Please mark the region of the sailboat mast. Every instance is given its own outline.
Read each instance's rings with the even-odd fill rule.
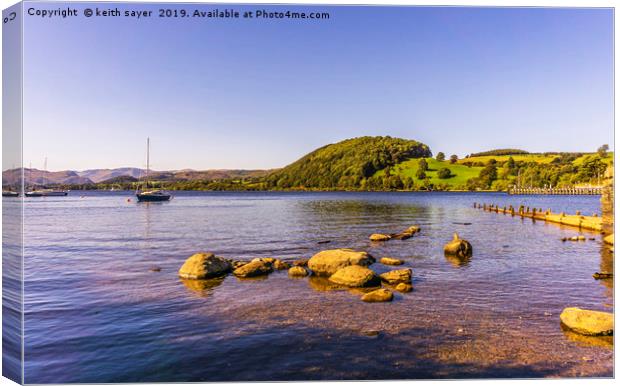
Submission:
[[[147,137],[147,160],[146,179],[146,187],[148,190],[148,182],[150,163],[150,139],[151,138]]]

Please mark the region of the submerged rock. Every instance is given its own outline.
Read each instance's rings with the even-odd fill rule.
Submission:
[[[578,308],[571,307],[564,309],[560,316],[561,323],[566,327],[575,332],[583,335],[596,336],[613,335],[614,323],[614,318],[612,313],[596,311],[586,310]]]
[[[181,267],[178,273],[181,278],[188,279],[205,279],[223,275],[231,271],[231,264],[226,260],[211,253],[207,253],[201,252],[202,253],[197,253],[189,257]]]
[[[233,270],[243,266],[244,265],[248,264],[248,262],[246,261],[235,261],[233,262],[232,263],[232,268]]]
[[[277,270],[285,270],[290,268],[291,267],[289,263],[283,261],[278,259],[275,259],[277,260],[273,263],[273,267]]]
[[[242,266],[234,270],[233,273],[235,276],[244,278],[249,277],[253,277],[265,275],[270,274],[273,270],[273,266],[270,262],[263,259],[254,259],[249,263]]]
[[[250,262],[264,262],[268,264],[273,264],[275,263],[277,259],[275,258],[267,257],[269,258],[255,258]]]
[[[326,276],[330,276],[340,269],[352,265],[368,266],[376,261],[371,255],[366,252],[355,251],[350,249],[335,249],[333,250],[324,250],[314,255],[308,262],[308,267],[317,275]]]
[[[392,300],[393,296],[392,292],[386,289],[382,288],[367,293],[362,296],[361,300],[365,302],[387,302]]]
[[[412,284],[400,283],[395,287],[395,291],[396,290],[403,293],[407,293],[412,291],[413,289]]]
[[[450,255],[455,256],[460,258],[464,258],[471,257],[473,250],[471,244],[467,241],[460,238],[457,233],[454,233],[453,240],[444,246],[444,253]]]
[[[293,266],[307,267],[309,259],[300,259],[293,262]]]
[[[305,268],[298,266],[293,266],[295,267],[291,267],[288,271],[288,275],[294,277],[304,277],[309,275],[309,273]]]
[[[330,282],[349,287],[362,287],[380,285],[380,281],[372,270],[358,265],[351,265],[338,270],[328,278]]]
[[[404,269],[390,271],[380,275],[380,279],[392,285],[402,283],[407,283],[405,284],[411,283],[412,275],[412,270],[408,268]]]
[[[370,235],[369,239],[374,242],[387,241],[391,239],[391,236],[384,234],[376,234],[378,233]]]
[[[404,261],[399,259],[387,257],[384,257],[380,259],[380,263],[384,264],[385,265],[401,265],[405,262]]]
[[[418,226],[411,226],[402,232],[395,234],[391,235],[391,237],[395,239],[404,240],[412,237],[415,233],[419,232],[421,228]]]
[[[613,278],[613,273],[607,272],[597,272],[593,274],[593,278],[598,280],[602,279],[606,279]]]

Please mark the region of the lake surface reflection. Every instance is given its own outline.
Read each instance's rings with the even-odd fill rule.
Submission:
[[[568,212],[600,213],[598,196],[513,196],[485,193],[212,193],[178,192],[170,203],[137,204],[129,192],[72,192],[68,197],[27,199],[25,213],[25,383],[263,380],[506,377],[613,376],[613,346],[607,341],[583,339],[561,329],[558,317],[564,307],[572,306],[613,312],[613,280],[593,280],[593,272],[613,270],[613,258],[597,233],[583,233],[595,239],[577,243],[561,242],[560,238],[579,234],[579,230],[473,209],[473,202],[529,206]],[[414,272],[413,293],[396,294],[392,303],[368,304],[359,300],[360,293],[333,288],[317,278],[290,279],[284,270],[261,280],[240,280],[232,276],[203,282],[181,281],[176,273],[186,258],[197,251],[210,251],[227,258],[275,257],[290,261],[309,257],[321,250],[344,247],[365,250],[377,257],[401,257]],[[442,248],[455,231],[473,244],[474,256],[465,262],[444,257]],[[370,233],[400,231],[411,225],[421,225],[422,231],[411,239],[380,244],[368,242]],[[376,263],[371,267],[380,274],[391,268]]]

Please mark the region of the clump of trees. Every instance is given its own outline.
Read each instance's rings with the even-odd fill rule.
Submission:
[[[386,182],[372,179],[376,172],[393,166],[408,159],[433,156],[428,146],[416,141],[387,137],[362,137],[350,139],[322,147],[310,153],[292,164],[269,175],[265,180],[269,189],[361,189],[381,187],[385,189],[404,184],[402,180],[398,181],[395,176],[390,180],[390,175],[386,176]]]
[[[577,184],[586,183],[598,184],[607,167],[607,163],[602,160],[608,155],[602,156],[600,151],[594,154],[586,156],[579,162],[574,162],[582,153],[559,153],[550,163],[544,163],[532,161],[515,161],[513,157],[509,157],[505,162],[499,162],[494,159],[490,159],[476,178],[472,178],[467,181],[467,189],[472,190],[506,190],[512,185],[537,188],[552,187],[571,187]]]
[[[453,176],[450,169],[448,168],[442,168],[438,170],[437,173],[438,178],[443,179],[447,179]]]

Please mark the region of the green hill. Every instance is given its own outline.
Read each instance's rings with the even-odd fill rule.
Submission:
[[[371,137],[367,136],[344,140],[337,143],[324,146],[308,154],[297,161],[269,175],[266,179],[268,188],[275,189],[348,189],[365,188],[369,183],[369,179],[378,171],[414,158],[433,156],[428,146],[416,141],[384,136]]]

